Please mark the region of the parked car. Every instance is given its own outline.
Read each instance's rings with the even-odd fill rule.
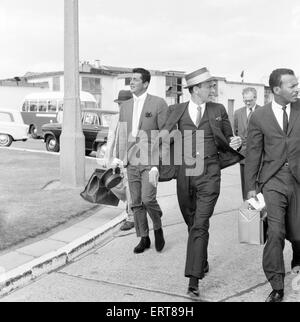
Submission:
[[[28,138],[29,125],[24,124],[20,111],[8,110],[0,109],[0,147],[9,147],[13,141],[26,141]]]
[[[109,128],[109,119],[112,115],[118,112],[91,109],[87,109],[82,111],[82,123],[83,131],[85,138],[85,145],[86,155],[89,155],[92,151],[96,151],[97,158],[103,158],[105,153],[108,134]],[[58,123],[50,123],[42,126],[42,133],[46,147],[47,151],[54,152],[59,152],[60,148],[60,137],[62,130],[62,124]]]

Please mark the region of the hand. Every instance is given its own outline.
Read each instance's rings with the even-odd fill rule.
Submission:
[[[113,160],[110,166],[112,167],[110,168],[116,169],[117,167],[121,167],[122,169],[123,165],[123,161],[117,158],[113,159]]]
[[[258,199],[256,198],[257,194],[255,190],[253,191],[249,191],[247,195],[247,199],[249,199],[253,198]]]
[[[154,167],[150,170],[149,175],[149,182],[156,188],[158,184],[159,174],[158,168]]]
[[[101,159],[97,158],[96,161],[97,159],[97,164],[102,168],[108,168],[109,164],[109,160],[107,159]]]
[[[232,149],[237,150],[242,144],[242,139],[238,136],[234,136],[236,137],[232,137],[230,143],[231,144],[229,144]]]

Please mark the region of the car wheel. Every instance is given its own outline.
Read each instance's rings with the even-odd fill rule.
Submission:
[[[102,144],[104,143],[98,143],[97,148],[96,154],[96,158],[103,159],[105,155],[107,147],[107,144],[106,143]]]
[[[8,147],[12,144],[13,140],[13,139],[10,135],[6,134],[0,134],[0,147]]]
[[[30,130],[31,131],[29,131],[32,138],[34,139],[38,139],[37,130],[35,126],[33,125],[31,125]]]
[[[59,143],[58,143],[56,138],[53,136],[51,135],[47,137],[46,142],[46,147],[47,151],[52,152],[59,152]]]

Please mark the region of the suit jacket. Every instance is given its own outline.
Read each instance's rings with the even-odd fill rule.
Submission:
[[[254,190],[260,190],[266,182],[276,174],[286,161],[288,161],[290,170],[297,181],[300,183],[300,99],[296,103],[291,103],[291,111],[287,136],[283,131],[278,123],[272,108],[272,102],[262,108],[255,111],[252,116],[249,123],[247,143],[245,171],[245,179],[247,192]]]
[[[222,169],[232,165],[241,161],[244,157],[236,151],[229,146],[230,139],[233,135],[232,128],[228,118],[228,115],[224,106],[220,104],[210,102],[206,104],[209,121],[214,136],[216,147],[217,145],[220,161],[220,165]],[[163,129],[167,131],[166,136],[162,136],[163,154],[163,159],[167,159],[165,154],[170,153],[171,149],[169,142],[164,139],[167,137],[167,133],[173,131],[176,127],[179,121],[188,107],[190,102],[186,102],[184,103],[170,106],[170,114],[166,123]],[[157,150],[157,145],[159,145],[159,140],[156,141],[153,147],[153,152]],[[173,172],[167,167],[163,170],[170,175]],[[164,172],[160,175],[164,178]]]
[[[244,157],[246,154],[246,148],[248,132],[247,108],[247,107],[245,106],[235,111],[234,116],[234,131],[235,135],[240,136],[242,140],[242,146],[239,151]],[[255,110],[262,107],[256,104]],[[245,164],[245,160],[241,160],[241,164]]]
[[[138,134],[139,141],[132,137],[131,133],[132,131],[132,123],[134,102],[133,98],[121,104],[119,120],[119,131],[116,156],[123,161],[126,166],[128,163],[135,164],[137,156],[148,156],[146,160],[142,157],[144,165],[151,165],[151,144],[156,138],[156,133],[152,130],[156,130],[158,134],[163,127],[166,121],[168,112],[168,107],[166,103],[162,98],[148,94],[145,100],[138,126],[139,131]]]

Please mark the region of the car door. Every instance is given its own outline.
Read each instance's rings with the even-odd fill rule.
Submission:
[[[90,111],[83,113],[83,122],[82,120],[83,131],[85,138],[86,150],[88,150],[92,151],[93,149],[93,144],[97,136],[98,131],[101,129],[100,121],[98,113]]]

